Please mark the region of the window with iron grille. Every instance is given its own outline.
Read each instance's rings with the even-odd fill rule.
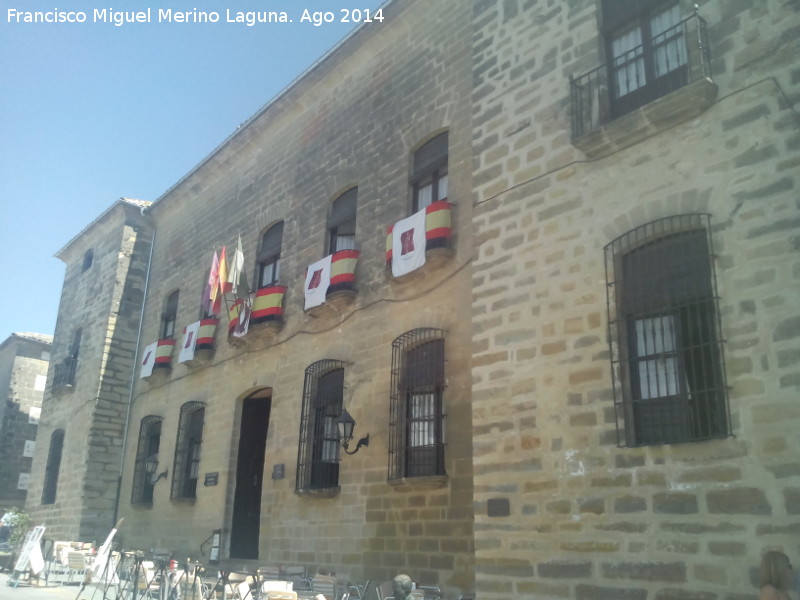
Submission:
[[[78,328],[74,333],[68,356],[59,364],[55,364],[54,378],[53,382],[55,387],[74,386],[82,334],[82,329]]]
[[[45,475],[41,500],[42,505],[52,504],[55,503],[64,439],[64,430],[57,430],[52,433],[45,471]]]
[[[170,294],[167,300],[164,312],[162,315],[162,324],[161,339],[173,339],[175,336],[175,327],[177,318],[179,291],[176,290]]]
[[[181,407],[172,479],[171,500],[190,500],[196,498],[197,483],[199,475],[200,454],[204,421],[205,404],[201,402],[188,402]]]
[[[135,505],[151,505],[153,501],[153,495],[154,485],[152,481],[152,473],[148,473],[147,466],[148,459],[154,459],[157,465],[161,434],[162,417],[149,415],[142,419],[140,426],[140,431],[134,468],[134,474],[131,498],[131,503]]]
[[[679,3],[674,1],[652,0],[646,1],[616,0],[603,0],[603,14],[609,60],[609,76],[612,92],[612,118],[627,113],[669,92],[686,85],[688,79],[685,29]]]
[[[390,412],[389,479],[394,480],[410,477],[445,475],[444,460],[444,429],[443,392],[445,387],[444,368],[444,330],[430,328],[420,328],[408,332],[395,339],[392,345],[392,358]]]
[[[274,285],[278,283],[280,275],[280,258],[283,230],[283,222],[279,222],[273,226],[263,234],[260,247],[257,258],[258,264],[258,287],[262,288]]]
[[[705,440],[730,435],[722,340],[719,321],[709,214],[688,214],[657,220],[637,228],[617,238],[605,248],[611,350],[619,445],[630,446],[652,445]]]
[[[355,240],[356,228],[357,198],[357,188],[354,187],[342,194],[334,201],[327,225],[330,241],[329,250],[331,254],[341,250],[348,250],[356,248]]]
[[[448,132],[443,132],[426,143],[415,152],[413,162],[412,180],[413,196],[413,212],[417,212],[436,201],[447,199],[448,195]]]
[[[344,383],[344,363],[336,360],[323,360],[310,365],[305,371],[304,393],[300,426],[296,491],[302,491],[334,488],[338,487],[339,464],[339,447],[337,421],[342,411]]]

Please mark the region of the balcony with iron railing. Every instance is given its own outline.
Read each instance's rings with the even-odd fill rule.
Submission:
[[[77,358],[71,356],[66,358],[60,363],[55,365],[53,381],[53,391],[66,391],[71,390],[74,384],[77,364]]]
[[[572,143],[591,157],[633,144],[661,130],[692,118],[706,110],[716,100],[717,88],[710,76],[710,55],[706,23],[696,10],[689,17],[635,46],[619,50],[610,62],[597,67],[578,77],[570,77],[572,132]]]

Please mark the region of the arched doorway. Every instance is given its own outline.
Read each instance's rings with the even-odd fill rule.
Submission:
[[[235,487],[231,527],[230,558],[258,559],[261,499],[266,443],[271,407],[271,389],[263,389],[252,394],[243,400],[237,461]]]

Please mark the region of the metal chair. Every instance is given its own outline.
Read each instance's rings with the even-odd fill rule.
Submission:
[[[378,600],[394,600],[393,591],[393,581],[385,581],[375,587],[376,595]]]
[[[335,577],[324,575],[316,573],[311,581],[312,590],[315,595],[315,597],[321,594],[328,600],[336,600],[337,597],[336,592],[336,581]]]

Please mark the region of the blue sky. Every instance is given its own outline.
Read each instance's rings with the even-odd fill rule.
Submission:
[[[0,342],[13,332],[54,333],[65,265],[53,255],[121,196],[154,201],[235,130],[356,26],[340,22],[344,9],[378,9],[385,0],[128,0],[119,4],[101,0],[52,0],[4,0],[0,7],[0,244],[6,293],[0,295]],[[83,23],[9,23],[9,8],[28,11],[84,11],[88,19]],[[293,23],[247,25],[226,22],[226,11],[285,11]],[[170,23],[157,21],[158,9],[216,11],[221,17],[218,23]],[[117,25],[93,21],[94,9],[128,11],[151,10],[151,22]],[[319,26],[300,22],[304,10],[333,13],[334,22]]]

